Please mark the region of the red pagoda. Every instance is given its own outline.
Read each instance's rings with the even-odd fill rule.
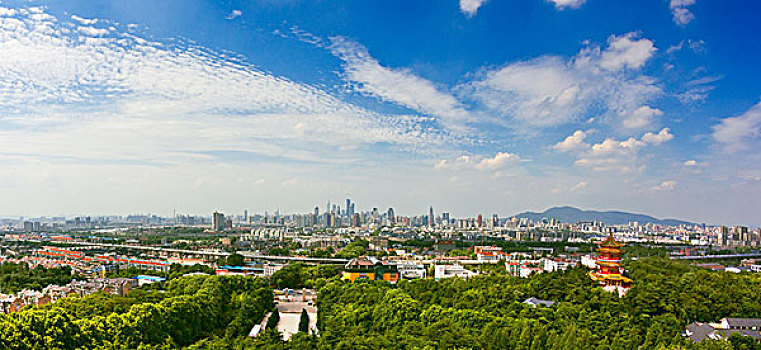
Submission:
[[[622,253],[623,244],[616,241],[611,233],[604,241],[599,244],[600,246],[598,250],[599,254],[596,263],[598,268],[594,271],[590,272],[590,277],[594,280],[599,282],[606,290],[610,289],[612,291],[617,289],[622,295],[633,281],[623,275],[623,270],[620,257]]]

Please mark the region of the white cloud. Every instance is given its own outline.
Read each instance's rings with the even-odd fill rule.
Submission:
[[[632,129],[640,129],[651,125],[654,117],[658,117],[664,114],[662,111],[656,108],[652,108],[648,106],[643,106],[638,108],[632,112],[624,119],[623,124],[624,127]]]
[[[553,146],[554,150],[565,152],[589,148],[591,146],[583,140],[588,136],[584,131],[580,130],[576,130],[572,135],[570,135],[564,140],[560,142]]]
[[[673,18],[675,22],[679,25],[686,25],[694,19],[694,15],[686,8],[693,5],[697,2],[694,0],[671,0],[669,6],[672,12]]]
[[[462,12],[469,18],[474,16],[479,8],[488,0],[460,0],[459,4],[461,12]]]
[[[642,136],[642,141],[653,144],[657,145],[670,140],[674,137],[670,132],[670,128],[664,128],[656,134],[649,132]]]
[[[18,12],[16,11],[18,10],[1,7],[0,8],[0,16],[15,16]]]
[[[604,69],[616,71],[624,68],[637,69],[642,67],[652,56],[657,50],[651,40],[638,38],[637,33],[629,33],[622,36],[611,36],[608,40],[608,47],[602,54],[600,65]]]
[[[502,169],[508,165],[517,163],[521,159],[517,154],[504,152],[499,152],[493,157],[486,157],[479,155],[472,156],[464,155],[451,160],[443,159],[433,167],[438,170],[455,170],[466,169],[484,171]]]
[[[586,2],[586,0],[547,0],[549,1],[553,3],[554,3],[555,7],[560,10],[570,8],[570,9],[574,9],[578,8]]]
[[[761,135],[761,102],[759,102],[741,115],[722,119],[720,123],[712,127],[713,131],[713,139],[721,145],[724,151],[729,152],[735,152],[750,149],[752,145],[756,143]]]
[[[0,123],[7,126],[0,131],[0,149],[7,153],[23,154],[57,161],[120,162],[162,165],[197,159],[218,159],[225,162],[225,157],[287,161],[350,162],[360,158],[361,151],[377,144],[391,151],[434,153],[453,139],[432,129],[419,126],[424,117],[401,115],[382,115],[347,103],[318,88],[260,71],[246,62],[218,54],[206,48],[174,42],[170,45],[149,41],[117,28],[107,35],[93,39],[86,30],[64,31],[73,25],[38,10],[20,9],[18,18],[0,17],[0,78]],[[301,125],[302,133],[294,133],[294,125]],[[339,147],[349,151],[334,152]]]
[[[232,10],[232,12],[225,17],[226,19],[231,20],[241,16],[242,14],[243,13],[239,10]]]
[[[694,167],[698,166],[698,162],[695,160],[688,160],[684,162],[683,165],[689,167]]]
[[[666,53],[670,55],[674,53],[678,52],[682,50],[684,44],[684,40],[681,40],[679,44],[670,46],[669,47],[666,51]]]
[[[668,181],[664,181],[660,184],[652,187],[651,190],[656,191],[669,191],[674,190],[677,184],[677,182],[672,180],[666,180]]]
[[[571,192],[575,192],[583,189],[587,187],[588,183],[587,181],[581,181],[572,187],[569,191]]]
[[[611,36],[605,49],[593,45],[585,47],[572,59],[566,60],[559,57],[545,56],[527,61],[512,63],[498,69],[484,71],[483,78],[467,85],[463,90],[492,112],[534,126],[555,125],[590,118],[589,114],[599,114],[614,118],[625,117],[663,92],[654,78],[638,74],[637,69],[641,68],[656,50],[651,40],[639,38],[635,32],[619,36]]]
[[[492,158],[486,158],[480,161],[476,166],[477,169],[482,170],[492,170],[501,168],[510,163],[516,162],[521,159],[517,154],[509,153],[499,152]]]
[[[83,25],[90,26],[98,22],[98,20],[96,19],[91,19],[85,18],[75,15],[71,15],[71,19],[72,19],[78,22]]]
[[[436,87],[434,83],[422,78],[407,70],[384,67],[374,58],[370,55],[366,48],[359,44],[343,37],[332,37],[331,52],[345,62],[344,67],[346,80],[357,83],[356,90],[378,97],[382,100],[399,104],[424,114],[436,117],[448,127],[462,128],[464,123],[472,119],[470,115],[456,98]]]
[[[88,26],[82,26],[84,27],[79,27],[78,30],[84,34],[91,36],[102,36],[107,35],[109,34],[109,30],[104,28],[96,28]]]
[[[640,139],[632,137],[622,141],[619,141],[612,138],[607,138],[600,143],[590,144],[583,141],[586,135],[582,131],[577,131],[552,148],[558,151],[575,153],[576,157],[575,165],[587,167],[597,171],[616,171],[624,173],[633,171],[642,168],[636,163],[639,150],[649,145],[658,145],[672,139],[673,137],[668,128],[663,128],[659,133],[655,134],[649,132],[644,134]]]

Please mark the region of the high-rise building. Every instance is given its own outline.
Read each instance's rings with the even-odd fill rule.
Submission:
[[[352,214],[350,210],[351,206],[351,202],[350,198],[346,198],[346,204],[345,208],[346,212],[345,211],[346,216],[351,217],[352,215]]]
[[[216,232],[220,232],[224,230],[225,226],[224,214],[217,211],[214,211],[212,215],[212,224],[211,229]]]
[[[450,214],[447,212],[445,212],[441,214],[442,219],[441,221],[444,226],[448,226],[450,223]]]
[[[393,208],[389,208],[387,212],[387,216],[389,223],[393,225],[396,221],[395,214]]]
[[[435,225],[435,220],[434,211],[432,206],[430,206],[429,209],[429,218],[428,216],[429,222],[429,226],[434,227]]]
[[[245,210],[244,211],[243,222],[248,223],[248,213],[247,209]]]
[[[477,227],[479,228],[483,227],[483,219],[482,214],[479,214],[477,217]]]

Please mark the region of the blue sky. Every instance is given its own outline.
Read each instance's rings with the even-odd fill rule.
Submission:
[[[0,189],[5,194],[0,213],[10,215],[153,212],[168,214],[174,206],[181,212],[204,213],[217,209],[229,212],[280,210],[305,212],[328,199],[340,203],[348,195],[364,208],[393,206],[401,214],[425,212],[429,205],[459,216],[496,213],[504,215],[562,205],[599,209],[620,209],[710,223],[759,225],[761,191],[761,82],[761,21],[757,19],[761,4],[755,1],[659,0],[633,3],[595,0],[447,1],[178,1],[18,2],[0,1]]]

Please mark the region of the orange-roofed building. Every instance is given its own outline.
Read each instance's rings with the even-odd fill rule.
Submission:
[[[619,293],[623,294],[633,281],[622,274],[623,270],[620,257],[623,252],[623,244],[616,241],[611,233],[605,240],[600,243],[598,249],[599,255],[596,261],[597,267],[595,271],[590,272],[590,277],[594,280],[598,282],[604,287],[611,290],[618,289]]]

